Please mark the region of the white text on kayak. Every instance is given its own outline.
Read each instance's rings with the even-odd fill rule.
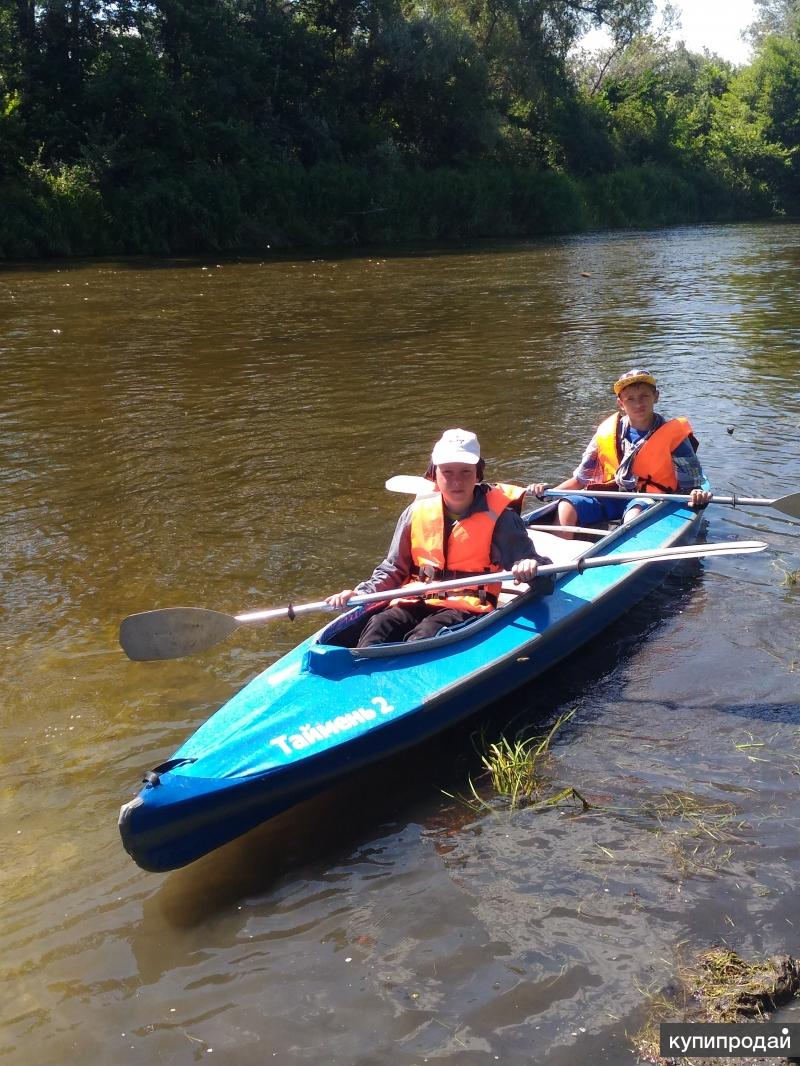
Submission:
[[[388,715],[396,709],[384,697],[376,696],[369,701],[378,709],[371,707],[360,707],[329,720],[319,723],[302,725],[296,733],[290,735],[284,734],[274,738],[268,743],[278,746],[283,753],[287,755],[303,750],[320,743],[332,735],[352,730],[363,724],[374,720],[379,715]]]

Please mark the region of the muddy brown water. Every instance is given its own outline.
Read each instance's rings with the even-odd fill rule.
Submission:
[[[186,603],[232,611],[316,598],[365,576],[383,553],[404,500],[382,489],[389,474],[422,472],[431,443],[449,425],[477,431],[493,478],[526,481],[566,477],[610,401],[609,384],[622,369],[645,364],[660,378],[662,410],[692,419],[706,471],[718,491],[774,496],[800,489],[800,226],[741,225],[281,261],[133,261],[5,266],[0,274],[0,627],[1,1061],[283,1064],[611,1064],[632,1061],[628,1035],[641,1023],[647,992],[673,982],[680,954],[724,942],[743,954],[800,950],[797,883],[800,810],[800,588],[784,584],[784,572],[798,569],[800,524],[768,510],[708,509],[709,539],[764,537],[769,555],[720,558],[676,572],[661,590],[561,668],[459,728],[284,815],[193,866],[162,877],[139,871],[120,848],[115,817],[142,777],[247,680],[317,626],[314,620],[250,630],[191,660],[131,664],[115,644],[118,621],[135,610]],[[540,729],[575,708],[554,749],[553,788],[573,785],[599,805],[589,813],[508,811],[500,801],[477,813],[443,793],[465,791],[478,770],[474,735]]]

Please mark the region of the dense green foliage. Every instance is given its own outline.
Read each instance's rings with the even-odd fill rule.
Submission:
[[[796,212],[800,187],[800,0],[760,0],[754,60],[743,69],[666,44],[651,32],[652,0],[312,0],[0,0],[0,256],[250,249],[447,237],[548,233],[608,225],[644,225]],[[605,52],[576,58],[574,47],[587,28],[606,25],[613,41]]]

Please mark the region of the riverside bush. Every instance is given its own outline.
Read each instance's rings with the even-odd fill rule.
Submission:
[[[771,207],[768,196],[730,187],[708,172],[682,173],[661,165],[645,164],[579,180],[551,169],[491,164],[427,169],[394,163],[380,169],[329,162],[306,168],[295,162],[229,168],[197,162],[178,171],[129,186],[95,187],[86,168],[73,167],[51,172],[37,164],[24,179],[6,183],[0,203],[0,257],[16,258],[117,253],[163,255],[211,250],[229,252],[360,245],[491,237],[523,237],[582,231],[589,228],[648,227],[768,214]]]

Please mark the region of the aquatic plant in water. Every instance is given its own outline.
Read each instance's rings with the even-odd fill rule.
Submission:
[[[793,588],[800,584],[800,569],[789,569],[784,563],[782,559],[773,560],[773,565],[783,574],[781,584],[787,588]]]
[[[543,795],[549,780],[546,774],[552,741],[558,731],[575,713],[574,709],[559,718],[545,735],[511,740],[502,735],[498,741],[489,743],[481,754],[481,761],[495,793],[508,799],[510,809],[535,804],[545,807],[553,806],[563,801],[573,800],[580,804],[583,810],[589,809],[590,805],[574,787],[567,787],[549,796]],[[463,802],[474,810],[492,810],[490,803],[480,795],[471,776],[469,782],[472,798],[456,797],[449,793],[444,793]]]

